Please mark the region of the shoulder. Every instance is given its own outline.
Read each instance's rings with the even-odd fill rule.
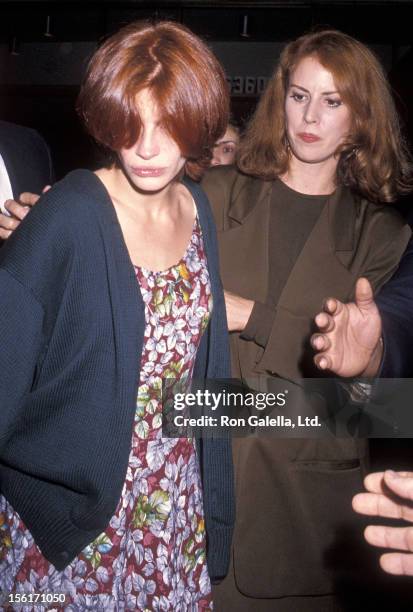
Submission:
[[[368,278],[377,291],[391,276],[397,267],[410,238],[411,231],[409,226],[391,204],[380,205],[360,200],[360,214],[358,218],[359,227],[358,240],[356,247],[357,258],[359,262],[360,274]]]
[[[30,248],[37,251],[46,249],[51,243],[55,244],[54,251],[60,246],[72,245],[77,241],[77,237],[85,227],[90,229],[94,222],[98,208],[97,202],[105,197],[106,193],[99,180],[93,173],[86,170],[76,170],[57,183],[46,193],[42,195],[37,203],[8,240],[3,248],[5,253],[14,250],[28,252]]]
[[[210,199],[221,198],[228,194],[239,191],[247,184],[255,182],[260,180],[241,173],[235,166],[215,166],[206,171],[201,181],[201,185]]]
[[[83,169],[79,169],[69,173],[61,180],[54,184],[52,188],[46,193],[41,196],[38,204],[34,207],[33,214],[38,210],[38,214],[46,207],[48,213],[57,217],[67,215],[69,211],[72,218],[76,220],[80,217],[85,218],[89,212],[95,213],[99,208],[100,201],[108,204],[108,194],[102,183],[94,173],[88,170]]]
[[[243,176],[234,165],[229,166],[215,166],[208,169],[205,173],[201,181],[202,188],[211,188],[215,185],[218,184],[222,186],[230,186],[234,184],[239,178]]]
[[[0,267],[7,270],[25,286],[31,287],[36,295],[42,294],[55,283],[58,284],[75,262],[81,261],[85,265],[96,258],[102,247],[101,226],[111,227],[112,218],[107,217],[99,218],[99,209],[100,199],[104,199],[105,193],[99,193],[100,182],[92,172],[82,170],[71,173],[54,185],[51,190],[44,194],[0,250]]]
[[[245,215],[255,204],[262,196],[263,191],[271,182],[243,174],[234,166],[218,166],[207,170],[201,182],[201,186],[205,191],[208,197],[218,228],[221,229],[225,227],[229,209],[235,205],[241,216]]]
[[[411,231],[407,222],[400,214],[392,204],[378,204],[370,202],[364,199],[359,199],[359,205],[362,219],[369,232],[369,234],[377,239],[382,239],[386,242],[395,239],[398,235],[402,237],[410,236]]]

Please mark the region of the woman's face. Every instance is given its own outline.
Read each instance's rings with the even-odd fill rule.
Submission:
[[[332,73],[325,68],[315,57],[309,56],[301,60],[292,72],[285,102],[287,136],[292,154],[302,162],[311,163],[333,162],[334,169],[339,161],[335,156],[336,149],[347,138],[351,125],[350,110],[343,102],[337,90]]]
[[[213,156],[211,162],[211,166],[233,164],[235,160],[236,151],[239,140],[238,132],[232,127],[228,126],[224,135],[215,144],[213,148]]]
[[[118,152],[124,171],[133,185],[142,192],[152,192],[161,191],[173,181],[184,166],[186,159],[182,156],[179,146],[163,128],[160,123],[157,106],[148,89],[144,89],[136,97],[136,103],[141,122],[141,131],[137,141],[131,148],[123,148]]]

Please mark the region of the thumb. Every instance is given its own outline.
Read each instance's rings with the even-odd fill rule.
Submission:
[[[51,185],[46,185],[42,190],[42,192],[43,194],[50,190],[51,189]]]
[[[356,284],[355,291],[355,300],[357,307],[361,310],[368,310],[374,305],[374,301],[373,290],[370,283],[367,279],[362,277],[358,279]]]

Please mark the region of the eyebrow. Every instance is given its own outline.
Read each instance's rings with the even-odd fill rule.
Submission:
[[[307,89],[303,87],[293,83],[292,84],[291,82],[290,87],[294,87],[299,89],[307,93],[311,93]],[[339,92],[337,91],[325,91],[327,92],[322,92],[322,95],[326,95],[339,94]]]
[[[223,144],[230,144],[228,143],[236,144],[235,141],[230,139],[231,140],[220,140],[216,142],[214,146],[217,146]]]

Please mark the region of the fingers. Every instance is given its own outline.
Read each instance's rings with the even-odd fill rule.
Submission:
[[[364,485],[369,492],[376,493],[386,493],[386,487],[395,493],[399,496],[411,501],[413,501],[413,472],[407,471],[400,471],[396,472],[392,470],[387,470],[384,472],[380,472],[369,474],[364,480]]]
[[[380,493],[361,493],[354,496],[352,502],[353,509],[357,512],[369,516],[376,516],[380,517],[402,519],[408,521],[413,521],[413,508],[403,502],[403,500],[393,499],[388,496],[388,495]]]
[[[372,493],[384,493],[385,489],[384,484],[384,471],[380,471],[382,472],[377,472],[368,474],[364,479],[364,485],[367,490]]]
[[[43,194],[50,190],[51,189],[51,185],[47,185],[43,188],[42,193]]]
[[[10,213],[16,219],[20,221],[26,216],[30,209],[29,207],[18,202],[14,200],[7,200],[5,203],[5,207]],[[16,227],[19,225],[18,221]]]
[[[355,290],[355,301],[357,305],[360,309],[365,309],[370,307],[374,302],[373,290],[371,285],[369,281],[365,278],[362,277],[357,280]]]
[[[40,197],[40,195],[29,192],[24,192],[19,196],[18,201],[19,203],[25,206],[32,206],[36,204]],[[44,194],[48,189],[46,187],[50,188],[50,186],[46,186],[43,191]]]
[[[0,238],[4,240],[8,238],[10,235],[18,226],[20,222],[19,220],[0,213]]]
[[[413,501],[413,474],[410,472],[394,472],[389,470],[384,473],[384,481],[388,488],[396,494],[401,497],[410,501]]]
[[[322,313],[317,314],[315,318],[315,322],[321,332],[325,333],[333,330],[335,325],[333,316],[330,315],[324,312],[320,312]]]
[[[413,551],[413,527],[404,527],[400,528],[385,526],[368,526],[364,532],[364,537],[368,543],[374,546],[394,549],[404,551]]]
[[[401,514],[400,505],[384,495],[380,493],[359,493],[353,497],[352,502],[353,509],[357,512],[369,516],[378,516],[390,518],[401,518]]]
[[[335,315],[340,313],[342,309],[343,305],[340,301],[332,297],[328,297],[330,298],[325,299],[323,303],[323,311],[331,315]]]
[[[331,358],[326,354],[319,354],[314,357],[314,362],[317,368],[321,370],[332,370],[333,365],[332,362]]]
[[[390,574],[397,575],[406,575],[413,576],[413,554],[393,553],[387,553],[382,555],[380,559],[380,565],[384,571]]]

